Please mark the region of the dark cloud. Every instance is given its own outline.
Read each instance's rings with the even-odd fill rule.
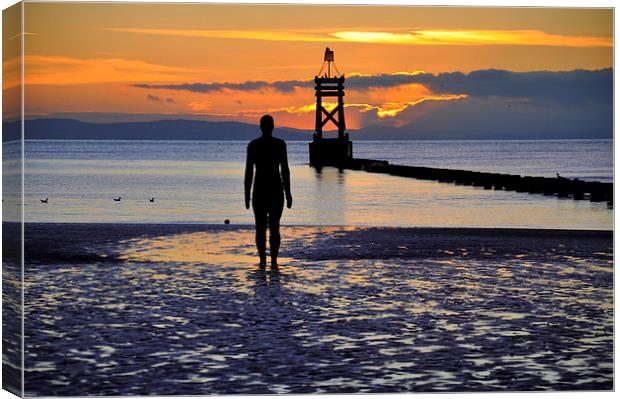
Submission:
[[[437,138],[465,139],[474,138],[501,139],[558,138],[613,138],[613,68],[598,70],[516,72],[501,70],[481,70],[468,73],[456,72],[434,74],[388,74],[369,76],[351,76],[346,79],[346,88],[350,90],[365,91],[377,88],[395,87],[406,84],[422,84],[435,94],[466,94],[467,98],[454,101],[427,101],[409,107],[394,117],[381,118],[375,111],[362,112],[361,130],[356,133],[360,138],[380,136],[389,132],[391,138]],[[312,93],[313,81],[290,80],[273,82],[255,81],[236,83],[217,82],[174,85],[135,85],[143,88],[156,89],[189,90],[199,92],[214,92],[228,89],[243,91],[273,89],[287,93],[297,88],[302,88]]]
[[[271,86],[275,89],[282,92],[289,92],[297,88],[314,88],[314,80],[290,80],[288,81],[277,81],[272,83]]]
[[[588,138],[608,139],[613,137],[613,105],[589,105],[561,104],[541,105],[526,101],[513,100],[506,98],[490,98],[472,97],[456,101],[429,101],[407,109],[397,116],[399,120],[409,122],[395,129],[390,118],[380,119],[370,114],[365,122],[367,127],[350,135],[354,138],[380,137],[389,133],[391,139],[446,139],[457,140],[480,139],[565,139]]]
[[[514,72],[502,70],[479,70],[467,74],[459,72],[443,73],[436,75],[424,73],[415,75],[398,75],[354,76],[347,80],[347,87],[359,90],[367,90],[371,88],[391,87],[406,84],[421,84],[438,94],[466,94],[471,97],[484,98],[512,98],[527,99],[540,102],[575,104],[611,104],[613,96],[613,70],[609,68],[595,71],[580,70],[560,72],[543,71],[539,72]]]
[[[613,97],[613,69],[604,69],[593,71],[579,70],[563,72],[514,72],[498,70],[487,70],[475,71],[468,74],[457,73],[447,73],[434,76],[420,76],[420,83],[424,84],[433,91],[439,93],[460,93],[479,98],[491,98],[496,97],[526,99],[540,103],[553,103],[578,105],[595,104],[611,104]]]
[[[160,103],[164,103],[174,104],[176,103],[174,99],[170,98],[165,98],[165,99],[158,96],[152,95],[150,95],[150,94],[146,96],[147,100],[154,102]]]
[[[484,98],[509,98],[527,100],[543,103],[557,103],[581,105],[592,104],[611,104],[613,96],[613,70],[609,68],[600,70],[580,70],[557,72],[548,71],[530,72],[516,72],[501,70],[481,70],[468,73],[454,72],[437,74],[423,73],[413,75],[403,74],[387,74],[368,76],[351,76],[346,79],[346,88],[361,91],[377,88],[393,87],[406,84],[422,84],[437,94],[466,94],[471,97]],[[289,92],[298,87],[312,89],[313,80],[289,80],[272,82],[260,81],[250,81],[238,83],[219,82],[209,83],[188,83],[173,85],[159,85],[137,84],[133,87],[153,89],[183,90],[204,93],[226,90],[251,91],[271,88],[281,92]]]
[[[188,91],[202,93],[208,93],[226,90],[247,91],[252,91],[273,88],[278,91],[287,92],[293,91],[295,87],[303,84],[308,85],[308,82],[296,81],[281,81],[277,82],[255,81],[245,81],[247,82],[235,83],[225,82],[203,83],[164,84],[160,85],[140,84],[132,85],[135,87],[149,89],[162,89]]]
[[[514,72],[494,70],[477,71],[467,74],[456,72],[436,75],[424,74],[407,77],[413,79],[408,82],[423,84],[437,94],[455,93],[467,94],[468,98],[455,101],[427,101],[406,109],[395,118],[380,118],[372,112],[365,113],[362,125],[367,127],[358,133],[360,137],[373,137],[390,132],[391,138],[414,139],[512,139],[573,138],[613,138],[613,69],[604,69],[595,71],[580,70],[565,72]],[[361,88],[367,88],[376,83],[381,87],[402,82],[403,76],[391,80],[388,76],[381,76],[380,81],[360,80],[351,82]]]

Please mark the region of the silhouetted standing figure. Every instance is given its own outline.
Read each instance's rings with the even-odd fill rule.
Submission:
[[[283,140],[272,137],[274,126],[274,119],[269,115],[264,115],[260,121],[260,128],[262,132],[262,136],[251,141],[248,145],[244,184],[245,188],[245,203],[246,209],[250,209],[250,199],[254,213],[256,226],[256,244],[260,259],[261,266],[266,265],[266,231],[268,226],[270,233],[270,253],[272,266],[277,266],[277,260],[280,244],[280,220],[283,209],[285,196],[288,209],[292,207],[292,198],[290,188],[290,174],[288,165],[286,144]]]

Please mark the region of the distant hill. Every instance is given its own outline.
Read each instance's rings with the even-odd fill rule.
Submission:
[[[245,140],[250,140],[259,136],[260,132],[258,126],[237,122],[216,122],[192,120],[163,120],[147,122],[99,123],[92,123],[69,119],[43,118],[25,121],[25,133],[26,139],[46,139],[85,140],[89,139],[98,140]],[[311,140],[312,132],[288,128],[276,128],[274,135],[287,140]],[[3,141],[10,141],[20,139],[20,121],[3,122]]]
[[[248,141],[260,135],[259,126],[238,122],[216,122],[200,120],[175,119],[139,122],[95,123],[71,119],[51,118],[25,120],[26,139],[55,139],[76,140],[80,139],[107,140],[235,140]],[[399,127],[371,126],[358,130],[349,130],[352,140],[498,140],[569,139],[612,139],[613,135],[609,129],[590,129],[586,126],[576,126],[570,130],[566,128],[556,133],[534,131],[532,127],[507,127],[502,130],[445,128],[429,123],[418,123]],[[289,141],[310,141],[314,132],[289,128],[276,128],[274,135]],[[3,141],[17,140],[20,136],[20,121],[3,122]],[[333,137],[336,133],[327,133],[327,137]]]

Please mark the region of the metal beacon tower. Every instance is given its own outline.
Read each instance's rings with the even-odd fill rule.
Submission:
[[[339,72],[334,62],[334,52],[328,48],[325,51],[323,66],[315,78],[316,109],[315,130],[313,140],[309,145],[309,157],[311,166],[336,166],[352,158],[352,143],[349,139],[349,135],[344,132],[346,128],[344,110],[344,75],[338,76]],[[330,122],[337,128],[338,134],[336,138],[324,138],[322,129]],[[329,101],[331,97],[337,97],[337,102],[330,112],[324,105],[333,105],[333,100]],[[328,98],[324,104],[322,99]]]

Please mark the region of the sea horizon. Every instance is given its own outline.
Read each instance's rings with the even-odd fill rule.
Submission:
[[[614,138],[567,138],[549,139],[545,138],[535,139],[471,139],[467,140],[463,139],[405,139],[398,140],[394,139],[379,140],[375,139],[356,139],[352,136],[353,142],[546,142],[569,141],[604,141],[613,142]],[[92,139],[60,139],[56,138],[46,139],[40,139],[23,139],[4,141],[3,144],[9,144],[23,142],[45,142],[62,141],[107,142],[114,141],[123,142],[127,141],[142,142],[234,142],[242,142],[249,143],[249,140],[241,140],[233,139],[229,140],[215,139],[184,139]],[[285,140],[287,142],[301,142],[308,143],[312,141],[311,139]],[[256,138],[260,137],[260,131],[257,130]],[[277,131],[274,131],[274,137],[278,138]]]

